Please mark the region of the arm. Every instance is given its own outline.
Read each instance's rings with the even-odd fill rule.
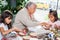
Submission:
[[[40,25],[45,26],[49,24],[45,22],[41,22],[43,23],[40,23]]]
[[[29,17],[30,16],[24,15],[23,13],[21,14],[16,16],[15,22],[20,22],[21,23],[27,26],[27,27],[31,27],[39,25],[39,23],[31,20]],[[18,25],[17,23],[16,25]],[[16,20],[17,20],[18,21],[16,21]]]
[[[43,29],[49,30],[51,26],[52,25],[45,22],[43,22],[39,24],[41,25],[46,28]]]
[[[6,30],[5,31],[3,27],[0,27],[0,30],[3,35],[5,35],[13,31],[20,32],[21,30],[15,27],[14,27],[10,29]]]
[[[54,25],[55,29],[60,30],[60,26],[57,26],[56,24]]]
[[[13,31],[15,29],[13,28],[5,31],[3,27],[0,27],[0,32],[1,30],[2,35],[5,35]]]
[[[56,20],[54,27],[59,30],[60,30],[60,20],[58,20],[57,22]]]

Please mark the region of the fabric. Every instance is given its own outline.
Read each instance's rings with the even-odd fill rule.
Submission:
[[[0,23],[0,27],[3,27],[5,29],[3,30],[8,30],[7,24],[6,26],[4,23]],[[4,37],[3,36],[0,31],[0,40]]]
[[[5,36],[2,35],[0,31],[0,40],[21,40],[23,39],[19,36],[13,37],[16,35],[14,34],[18,34],[14,31],[12,31],[12,32],[8,34]],[[0,23],[0,27],[3,27],[5,29],[3,30],[8,30],[8,26],[3,23]],[[11,36],[11,37],[10,38],[10,36]]]
[[[60,20],[58,20],[53,23],[49,20],[48,23],[52,25],[52,27],[53,29],[55,25],[60,26]]]
[[[4,37],[0,40],[6,40],[8,39]]]
[[[24,8],[18,12],[15,18],[15,22],[14,22],[13,26],[17,27],[21,29],[25,28],[25,26],[29,27],[33,27],[38,25],[39,23],[38,22],[33,20],[33,19],[30,18],[28,11],[26,8]]]

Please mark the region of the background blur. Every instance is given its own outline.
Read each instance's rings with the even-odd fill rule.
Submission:
[[[36,3],[37,7],[36,11],[35,12],[34,16],[37,21],[43,21],[48,20],[48,14],[50,9],[55,10],[57,10],[59,19],[60,17],[60,0],[0,0],[0,15],[1,13],[1,12],[7,9],[12,11],[14,16],[19,10],[23,8],[28,1],[30,1]]]

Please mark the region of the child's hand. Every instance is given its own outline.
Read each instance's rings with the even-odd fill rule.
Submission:
[[[57,25],[55,23],[54,28],[57,28]]]
[[[55,23],[54,28],[59,29],[60,29],[60,26],[57,26]]]

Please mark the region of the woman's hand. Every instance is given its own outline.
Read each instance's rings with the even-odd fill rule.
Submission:
[[[23,32],[25,35],[28,31],[27,27],[26,26],[23,30]]]
[[[44,29],[48,30],[51,26],[52,25],[45,22],[42,22],[41,25],[46,28],[44,28]]]
[[[49,23],[43,22],[41,23],[40,24],[40,25],[45,26]]]

